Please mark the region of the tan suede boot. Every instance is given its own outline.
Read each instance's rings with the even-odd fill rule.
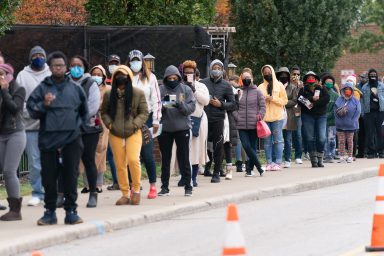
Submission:
[[[129,205],[130,203],[130,198],[123,196],[117,201],[116,200],[116,205]]]
[[[133,192],[131,200],[131,204],[134,205],[139,205],[140,203],[140,193]]]

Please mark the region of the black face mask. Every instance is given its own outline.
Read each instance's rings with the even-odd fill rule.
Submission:
[[[289,82],[289,77],[280,77],[280,81],[283,85]]]
[[[375,84],[373,85],[377,84],[377,80],[378,80],[377,76],[370,76],[368,77],[369,79],[369,84],[372,84],[370,85]]]
[[[242,79],[242,81],[243,85],[247,87],[251,85],[251,79]]]
[[[272,80],[272,75],[264,75],[263,78],[268,82],[272,82],[273,78]]]
[[[115,78],[115,81],[117,86],[124,85],[127,83],[127,78],[124,76],[119,76]]]
[[[170,81],[166,80],[164,83],[166,84],[164,85],[172,89],[173,89],[177,87],[179,85],[180,81],[176,80],[174,81]]]

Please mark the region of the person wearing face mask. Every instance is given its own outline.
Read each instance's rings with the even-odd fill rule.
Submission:
[[[46,63],[46,54],[44,49],[40,46],[36,46],[31,49],[29,56],[30,63],[18,74],[16,81],[20,86],[25,88],[26,94],[23,111],[22,118],[26,131],[27,139],[26,152],[28,160],[29,180],[32,190],[32,197],[28,202],[28,206],[36,206],[43,202],[44,198],[44,192],[42,184],[41,175],[40,151],[38,145],[38,132],[40,124],[38,120],[31,118],[27,110],[26,105],[27,100],[33,91],[46,77],[51,75],[51,71]]]
[[[149,128],[153,127],[153,134],[157,134],[161,118],[161,101],[159,88],[156,76],[149,70],[143,58],[142,52],[138,50],[132,50],[128,56],[128,62],[127,64],[131,69],[133,73],[133,86],[143,90],[148,104],[149,117],[146,124]],[[145,166],[149,180],[150,186],[149,192],[147,198],[152,199],[156,198],[157,194],[156,187],[156,167],[155,160],[153,156],[154,141],[152,138],[149,143],[143,146],[141,152],[141,157],[145,165]]]
[[[353,163],[353,137],[354,133],[358,128],[358,119],[360,115],[361,109],[361,105],[358,99],[357,100],[353,93],[354,85],[350,82],[346,82],[341,88],[341,95],[336,101],[334,105],[335,124],[336,126],[338,142],[338,150],[340,158],[339,163]],[[345,156],[346,146],[348,147],[347,152],[347,156]]]
[[[265,98],[261,90],[254,85],[252,71],[248,69],[242,72],[241,77],[243,88],[243,94],[239,101],[239,109],[232,113],[236,123],[236,128],[238,129],[241,142],[241,144],[246,152],[249,159],[246,166],[246,177],[254,177],[253,170],[255,166],[261,177],[265,171],[261,166],[257,154],[257,143],[256,124],[258,120],[263,120],[266,110]]]
[[[301,107],[302,114],[303,130],[304,137],[305,137],[308,144],[308,148],[310,155],[311,163],[313,168],[324,167],[323,162],[326,138],[327,110],[327,106],[330,100],[330,97],[327,89],[319,84],[319,77],[314,72],[310,71],[306,73],[303,79],[304,83],[304,87],[299,92],[298,97],[298,101]]]
[[[192,168],[192,183],[194,187],[198,186],[197,180],[197,176],[199,168],[199,165],[202,166],[208,161],[207,150],[208,121],[203,107],[209,104],[209,94],[208,90],[205,85],[195,80],[195,72],[197,68],[196,62],[191,60],[187,60],[182,63],[183,68],[182,72],[183,76],[183,83],[191,88],[192,91],[196,100],[196,106],[195,110],[191,115],[192,126],[191,130],[192,134],[192,138],[190,142],[190,161]],[[173,150],[172,158],[171,163],[176,163],[176,151],[177,145]],[[177,186],[185,186],[185,179],[182,177]]]
[[[220,60],[216,59],[211,62],[210,66],[209,77],[206,78],[200,81],[207,86],[210,97],[210,103],[204,108],[208,118],[208,142],[211,142],[213,146],[213,160],[210,156],[210,160],[206,165],[204,175],[207,176],[212,176],[211,183],[220,183],[220,178],[221,164],[223,160],[223,146],[224,140],[223,136],[225,113],[228,111],[234,111],[237,107],[232,87],[227,81],[223,79],[223,73],[224,65]],[[210,172],[210,169],[212,161],[215,163],[213,176]]]
[[[9,207],[9,212],[0,217],[0,221],[14,221],[22,219],[21,212],[22,198],[20,194],[20,182],[17,175],[17,171],[26,143],[26,136],[24,126],[21,118],[26,92],[25,88],[19,86],[13,77],[14,71],[12,66],[8,64],[0,64],[0,169],[2,170],[7,194],[7,199]]]
[[[366,156],[365,136],[364,117],[363,119],[362,111],[360,116],[359,119],[359,126],[357,143],[357,147],[358,153],[356,154],[356,158],[365,158]],[[368,74],[365,72],[359,75],[359,81],[357,85],[357,87],[360,91],[361,93],[362,94],[362,89],[363,85],[367,83],[368,79]],[[362,98],[364,96],[363,95],[360,97]],[[360,98],[360,102],[362,102],[362,101]]]
[[[100,121],[100,124],[103,128],[98,141],[96,149],[95,158],[97,173],[96,192],[101,193],[103,184],[103,177],[106,170],[106,156],[108,144],[109,131],[105,126],[101,119],[97,119]],[[109,91],[111,88],[111,86],[105,84],[106,74],[105,69],[101,65],[97,65],[90,70],[91,77],[98,85],[100,93],[100,108],[101,106],[103,97],[106,91]],[[88,193],[89,191],[88,178],[87,180],[86,172],[84,172],[84,166],[82,164],[80,169],[83,169],[83,181],[85,186],[81,192],[84,193]],[[98,114],[100,117],[100,112]]]
[[[163,81],[163,85],[160,86],[160,93],[163,103],[161,124],[163,125],[162,132],[158,138],[162,160],[161,171],[161,183],[162,181],[161,191],[157,194],[160,196],[169,196],[170,192],[169,187],[170,169],[173,145],[175,141],[177,147],[176,152],[178,164],[183,181],[185,193],[185,196],[192,196],[191,176],[192,176],[190,160],[190,138],[191,134],[190,130],[192,127],[190,116],[196,109],[196,100],[193,94],[191,87],[182,83],[182,78],[179,71],[175,66],[171,65],[166,68]]]
[[[285,88],[288,100],[288,102],[285,106],[287,114],[287,123],[285,129],[283,130],[284,144],[284,163],[283,168],[290,168],[291,164],[292,140],[292,135],[294,131],[297,131],[297,125],[295,113],[295,109],[294,109],[297,104],[298,87],[290,82],[290,73],[288,67],[281,67],[276,74],[278,80],[282,83]]]
[[[122,193],[122,197],[116,201],[116,205],[139,205],[141,200],[140,191],[141,179],[140,153],[143,141],[141,129],[147,120],[148,116],[148,108],[145,96],[142,90],[132,86],[133,76],[132,71],[126,65],[120,65],[115,71],[112,76],[112,89],[104,94],[101,110],[102,119],[105,125],[110,130],[109,141],[112,149],[115,165],[116,163],[119,187]],[[132,180],[132,189],[130,186],[128,177],[127,166],[129,168]]]
[[[266,101],[266,113],[264,117],[264,120],[268,125],[271,131],[271,135],[264,139],[264,147],[266,154],[267,163],[266,168],[267,171],[276,171],[281,170],[283,150],[284,146],[283,133],[284,114],[284,107],[288,101],[287,95],[283,84],[277,80],[273,67],[269,65],[264,65],[261,70],[264,79],[263,83],[259,85],[259,89],[262,91]]]
[[[363,86],[362,90],[363,96],[361,100],[362,108],[362,112],[364,116],[365,133],[367,156],[369,158],[376,158],[378,154],[380,158],[384,158],[384,139],[383,135],[381,131],[381,127],[384,120],[384,84],[378,80],[378,74],[376,70],[372,68],[368,72],[368,82]]]
[[[121,61],[120,57],[116,54],[112,54],[108,56],[107,63],[107,72],[108,70],[107,76],[107,80],[106,78],[105,82],[107,85],[111,85],[112,81],[111,76],[112,78],[113,73],[119,65],[120,65]]]
[[[70,59],[70,80],[83,89],[87,97],[88,113],[89,118],[87,123],[83,125],[83,130],[82,139],[84,146],[84,150],[81,158],[84,165],[89,187],[89,199],[87,205],[88,208],[92,208],[97,206],[97,193],[96,189],[97,177],[97,169],[95,159],[96,148],[99,140],[99,135],[102,130],[101,119],[99,114],[100,100],[100,91],[97,82],[90,77],[92,76],[88,73],[89,65],[84,57],[76,55]]]
[[[327,122],[326,141],[325,148],[324,163],[333,163],[336,155],[336,135],[335,118],[334,111],[333,111],[335,103],[339,96],[337,92],[334,90],[335,78],[330,74],[326,74],[321,77],[322,85],[326,88],[328,92],[330,97],[330,101],[327,105]]]

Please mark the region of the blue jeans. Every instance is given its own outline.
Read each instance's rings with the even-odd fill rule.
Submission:
[[[237,142],[237,145],[235,150],[236,156],[236,160],[238,161],[242,161],[242,157],[241,153],[242,149],[242,144],[240,138],[239,138]]]
[[[276,158],[275,163],[277,164],[281,164],[282,162],[283,149],[284,147],[283,134],[282,129],[284,120],[278,120],[280,121],[270,122],[266,122],[269,127],[271,131],[271,135],[268,137],[264,139],[264,148],[266,156],[267,164],[271,164],[272,162],[272,155]]]
[[[44,200],[44,190],[42,185],[41,172],[41,168],[40,151],[38,145],[38,131],[26,131],[27,138],[26,151],[28,160],[29,178],[30,184],[32,188],[32,196],[40,198],[42,200]]]
[[[149,183],[156,183],[156,166],[153,153],[154,144],[154,140],[152,138],[150,142],[146,145],[143,145],[141,151],[140,155],[143,162],[144,162],[148,177],[149,181]],[[146,124],[149,128],[152,127],[153,120],[152,116],[152,112],[148,117]]]
[[[291,162],[292,143],[292,135],[294,131],[288,130],[283,130],[284,144],[284,160],[288,162]]]
[[[325,150],[325,158],[328,159],[334,159],[336,152],[336,127],[334,126],[328,126],[327,129],[327,133],[326,131],[327,136]]]
[[[320,116],[310,115],[303,113],[302,112],[303,131],[304,137],[307,142],[308,150],[311,154],[311,152],[316,152],[323,153],[325,148],[326,136],[327,115],[325,114]]]
[[[302,123],[301,116],[297,116],[299,117],[295,117],[296,119],[297,130],[293,131],[292,134],[293,143],[295,150],[295,159],[301,159],[303,151],[303,147],[302,128]],[[306,150],[306,147],[305,148]]]
[[[253,170],[253,169],[255,165],[258,170],[262,167],[261,166],[257,156],[257,145],[258,137],[257,139],[256,129],[252,129],[254,130],[239,130],[239,135],[241,142],[242,146],[244,149],[246,153],[249,158],[248,163],[247,170]]]

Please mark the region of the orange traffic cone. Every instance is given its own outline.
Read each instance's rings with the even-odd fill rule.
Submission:
[[[32,256],[43,256],[43,254],[39,251],[33,251],[31,255]]]
[[[227,210],[227,215],[226,234],[224,246],[223,251],[223,256],[228,255],[246,255],[245,242],[238,222],[239,218],[238,217],[237,208],[235,204],[229,204]]]
[[[367,252],[378,251],[384,251],[384,164],[380,164],[379,175],[379,183],[378,192],[376,198],[376,202],[375,211],[373,219],[373,225],[371,242],[371,246],[367,246],[366,249]]]

